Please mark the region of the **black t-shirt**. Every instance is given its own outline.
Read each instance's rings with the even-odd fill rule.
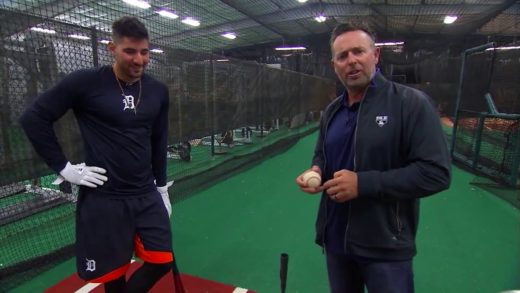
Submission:
[[[69,75],[48,91],[39,96],[21,117],[20,121],[29,138],[37,151],[49,166],[57,172],[61,171],[68,161],[57,141],[52,124],[67,112],[67,110],[72,109],[78,122],[85,146],[85,165],[101,167],[107,170],[108,181],[103,185],[96,188],[98,192],[117,196],[136,195],[148,192],[155,188],[154,179],[159,187],[166,185],[166,154],[169,98],[167,86],[148,75],[143,75],[140,81],[130,84],[120,81],[122,90],[118,84],[111,66],[105,66],[100,68],[77,71]]]

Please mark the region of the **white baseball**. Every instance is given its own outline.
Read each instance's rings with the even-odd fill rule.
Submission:
[[[307,186],[312,187],[317,187],[321,185],[321,178],[320,174],[314,171],[309,171],[303,174],[303,181],[305,182]]]

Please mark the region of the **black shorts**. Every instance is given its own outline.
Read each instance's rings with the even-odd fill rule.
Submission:
[[[156,263],[167,263],[173,261],[170,223],[167,211],[160,195],[157,191],[141,196],[134,196],[126,198],[112,198],[104,194],[100,194],[90,190],[85,191],[81,190],[79,194],[76,215],[76,260],[78,275],[83,279],[90,282],[103,283],[116,279],[125,274],[130,265],[131,258],[134,254],[145,262]]]

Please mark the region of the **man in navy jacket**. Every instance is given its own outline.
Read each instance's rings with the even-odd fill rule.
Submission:
[[[450,165],[449,154],[437,114],[428,96],[418,90],[388,81],[376,69],[380,53],[375,44],[375,37],[369,28],[361,24],[340,24],[333,30],[330,43],[332,56],[331,62],[337,76],[345,87],[345,92],[328,105],[321,119],[319,133],[311,168],[297,177],[296,182],[302,191],[312,194],[322,192],[316,225],[316,243],[323,247],[325,252],[330,288],[332,293],[363,292],[365,286],[369,293],[380,292],[414,292],[412,258],[416,253],[415,240],[418,224],[420,198],[437,193],[449,187],[450,179]],[[310,170],[321,173],[323,185],[318,187],[307,187],[302,175]]]

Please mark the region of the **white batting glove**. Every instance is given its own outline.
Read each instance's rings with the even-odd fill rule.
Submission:
[[[172,208],[168,192],[168,188],[172,186],[173,182],[174,181],[169,181],[165,186],[159,187],[158,185],[157,189],[161,196],[166,209],[168,213],[168,216],[171,216],[172,210]]]
[[[86,166],[84,163],[73,165],[68,161],[64,169],[60,171],[60,176],[51,184],[57,185],[61,184],[63,181],[67,181],[73,184],[86,186],[88,187],[95,188],[104,184],[108,179],[105,175],[101,175],[106,173],[106,170],[102,168],[93,166]]]

